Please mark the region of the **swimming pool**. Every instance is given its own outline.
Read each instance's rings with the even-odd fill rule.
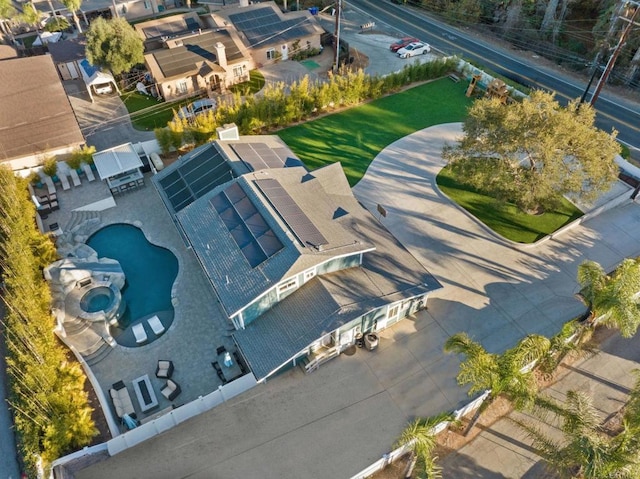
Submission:
[[[125,286],[122,290],[122,297],[128,307],[121,317],[117,329],[124,330],[132,323],[141,318],[155,314],[162,313],[161,318],[166,319],[173,318],[173,307],[171,301],[171,289],[178,272],[178,260],[172,252],[164,248],[149,243],[140,229],[134,226],[126,224],[114,224],[101,229],[89,238],[86,243],[97,252],[98,256],[115,259],[119,262],[126,276]],[[117,339],[118,331],[113,331],[113,335]]]

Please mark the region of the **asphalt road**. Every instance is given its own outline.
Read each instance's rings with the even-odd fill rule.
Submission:
[[[349,7],[359,9],[373,21],[390,25],[407,35],[414,36],[428,42],[439,51],[449,55],[457,55],[477,62],[500,74],[526,85],[556,92],[557,98],[561,103],[580,97],[586,87],[587,81],[576,84],[575,79],[549,69],[544,69],[529,62],[523,56],[481,41],[476,37],[456,28],[437,21],[414,9],[394,4],[384,0],[349,0]],[[607,132],[614,128],[619,132],[618,139],[630,145],[640,149],[640,106],[631,102],[619,99],[603,91],[595,105],[597,112],[596,125]]]

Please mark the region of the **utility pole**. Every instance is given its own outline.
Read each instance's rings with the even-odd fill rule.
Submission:
[[[630,19],[625,15],[619,15],[618,19],[628,22],[620,37],[619,41],[604,70],[597,84],[590,101],[590,105],[594,105],[597,100],[602,89],[607,80],[620,53],[633,26],[636,25],[635,21],[640,11],[640,2],[636,1],[630,1],[625,3],[627,16],[630,9],[634,9]]]
[[[339,69],[340,40],[340,22],[341,12],[342,0],[336,0],[336,9],[335,16],[336,14],[335,29],[335,36],[334,34],[336,51],[335,54],[334,73],[337,73]]]

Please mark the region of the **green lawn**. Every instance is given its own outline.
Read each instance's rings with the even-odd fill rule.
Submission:
[[[265,83],[264,77],[260,71],[256,70],[251,70],[250,73],[250,79],[248,82],[244,82],[233,85],[229,87],[229,90],[234,93],[239,93],[242,95],[252,95],[260,91],[264,87]]]
[[[353,186],[360,180],[371,162],[380,151],[393,142],[418,130],[437,124],[463,121],[467,108],[471,104],[471,100],[465,97],[466,83],[454,83],[449,79],[442,79],[437,81],[412,88],[400,93],[382,98],[375,101],[296,126],[284,129],[277,133],[311,170],[337,161],[341,162],[349,182]]]
[[[539,215],[526,214],[512,204],[500,205],[492,198],[481,194],[469,187],[460,185],[452,175],[450,169],[444,168],[437,177],[437,183],[441,190],[453,201],[461,206],[497,233],[510,240],[520,243],[532,243],[538,240],[580,217],[583,213],[567,200],[563,198],[561,207],[554,211],[549,211]]]
[[[135,129],[144,131],[166,126],[168,122],[172,119],[175,111],[194,100],[193,98],[176,102],[159,102],[154,98],[135,91],[124,93],[121,97],[129,112],[132,123]]]

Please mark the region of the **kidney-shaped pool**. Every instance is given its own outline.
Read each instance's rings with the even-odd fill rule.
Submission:
[[[149,243],[140,229],[129,224],[114,224],[100,229],[87,240],[87,244],[96,251],[99,257],[113,258],[119,262],[126,276],[126,282],[122,292],[122,296],[127,305],[127,309],[120,319],[117,327],[111,330],[119,344],[130,342],[117,336],[138,320],[155,314],[159,316],[167,329],[173,319],[173,307],[171,301],[171,289],[178,272],[178,260],[172,252],[164,248]]]

